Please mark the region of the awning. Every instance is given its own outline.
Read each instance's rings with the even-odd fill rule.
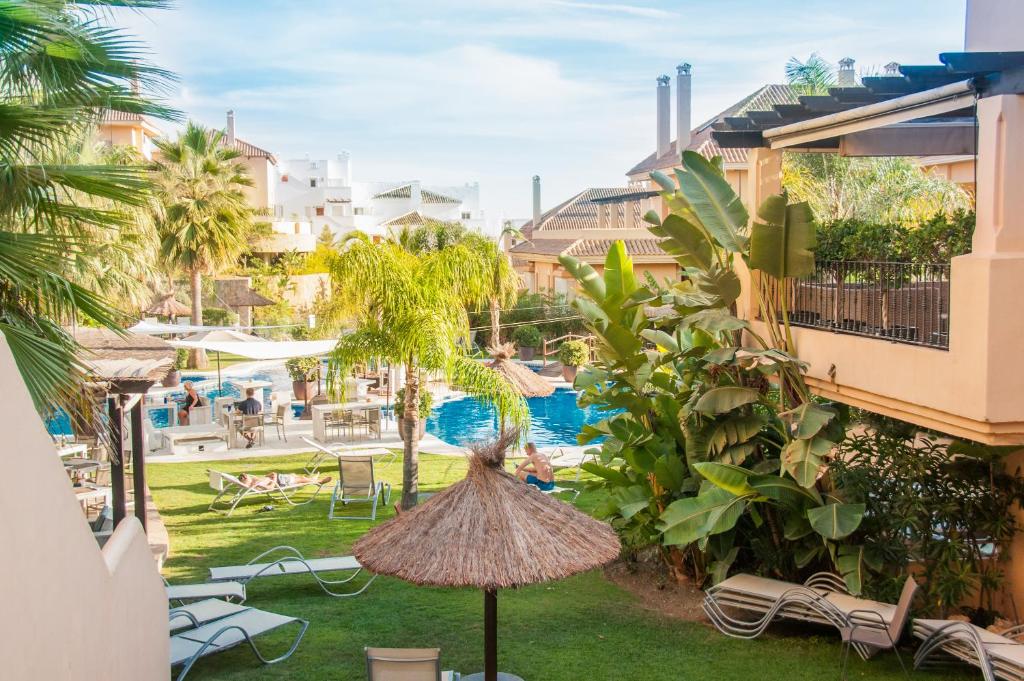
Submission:
[[[226,329],[231,327],[210,326],[187,324],[172,324],[160,322],[144,321],[140,321],[127,330],[136,334],[155,336],[158,335],[191,334],[209,330],[222,329]]]
[[[795,123],[762,130],[762,136],[770,148],[775,149],[805,145],[813,142],[928,117],[937,116],[973,106],[976,94],[972,79],[958,82]]]
[[[296,357],[319,356],[331,352],[337,344],[336,340],[277,341],[252,342],[240,341],[193,341],[177,340],[167,341],[170,345],[187,349],[202,349],[210,351],[228,353],[256,360],[266,360],[287,359]]]

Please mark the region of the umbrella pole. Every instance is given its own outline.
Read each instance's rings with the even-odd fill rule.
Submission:
[[[486,589],[484,593],[485,644],[484,657],[484,675],[485,681],[497,681],[497,600],[496,589]]]
[[[220,351],[216,351],[217,361],[217,365],[218,387],[218,392],[222,392],[221,377],[221,355]]]

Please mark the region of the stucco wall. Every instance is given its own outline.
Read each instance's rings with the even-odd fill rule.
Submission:
[[[1024,49],[1024,34],[1021,29],[1024,25],[1024,3],[1019,0],[967,0],[965,46],[965,51],[1014,51]]]
[[[0,601],[4,615],[0,622],[0,678],[12,681],[78,681],[85,679],[108,681],[161,681],[169,678],[169,648],[166,594],[140,524],[132,517],[121,524],[101,551],[93,537],[51,441],[33,407],[5,341],[0,336],[0,380],[5,392],[4,409],[0,411],[0,432],[4,432],[1,448],[6,471],[15,472],[20,484],[7,484],[0,498],[2,557],[0,561]]]

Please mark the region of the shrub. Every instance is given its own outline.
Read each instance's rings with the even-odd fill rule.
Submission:
[[[186,368],[188,359],[188,351],[184,348],[177,348],[173,368],[179,371]]]
[[[558,353],[559,360],[564,366],[571,367],[578,367],[587,363],[590,358],[590,348],[584,341],[576,340],[572,340],[564,343],[560,346]]]
[[[419,392],[419,418],[424,419],[428,418],[432,411],[433,398],[429,391],[421,388]],[[394,408],[397,418],[404,418],[405,398],[405,388],[403,387],[396,391]]]
[[[292,380],[298,382],[311,382],[318,379],[320,368],[320,362],[318,358],[314,357],[304,357],[300,358],[291,358],[285,362],[285,366]]]
[[[541,343],[542,336],[540,331],[536,326],[530,325],[524,325],[515,328],[512,337],[514,343],[521,347],[538,347]]]
[[[864,546],[864,587],[870,596],[894,603],[911,563],[923,587],[928,609],[943,617],[973,595],[978,607],[968,610],[974,620],[983,625],[991,624],[994,594],[1004,580],[997,557],[1004,554],[1018,528],[1011,508],[1024,498],[1024,481],[1004,471],[999,448],[907,438],[893,428],[850,438],[842,444],[842,454],[829,464],[829,477],[837,492],[867,505],[862,524],[846,541]]]
[[[228,326],[233,325],[236,315],[225,308],[213,307],[207,307],[203,309],[202,322],[204,325],[215,326]]]

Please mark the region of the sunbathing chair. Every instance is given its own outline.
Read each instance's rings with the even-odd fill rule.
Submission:
[[[222,598],[228,601],[235,600],[240,604],[246,600],[245,585],[237,582],[229,581],[217,583],[204,583],[171,585],[164,579],[168,600],[183,606],[187,602],[203,600],[213,598]]]
[[[306,437],[301,437],[304,442],[316,450],[313,455],[304,466],[305,472],[309,475],[317,475],[323,462],[329,458],[336,458],[353,454],[357,454],[361,452],[379,454],[382,461],[389,456],[391,463],[397,459],[397,455],[394,451],[376,447],[370,448],[358,447],[346,449],[334,450],[325,447],[317,442]]]
[[[440,648],[419,649],[397,648],[375,648],[365,647],[368,681],[459,681],[460,674],[450,671],[440,671]]]
[[[272,501],[282,500],[292,506],[299,506],[307,504],[314,500],[322,488],[324,484],[313,482],[306,482],[288,486],[278,485],[271,489],[257,489],[247,486],[236,476],[208,469],[210,487],[218,493],[209,506],[209,510],[230,515],[241,502],[247,498],[254,496],[266,496]],[[307,487],[315,487],[313,495],[305,501],[297,502],[293,500],[293,493]],[[217,508],[218,502],[227,495],[232,495],[224,503],[224,508]]]
[[[994,681],[998,678],[1010,681],[1024,681],[1024,644],[1014,638],[1024,633],[1024,624],[997,634],[967,622],[948,620],[915,619],[912,624],[912,634],[923,641],[915,655],[914,664],[915,670],[933,662],[932,656],[941,654],[979,668],[985,681]]]
[[[208,622],[193,614],[199,605],[170,611],[169,625],[176,629],[175,621],[188,628],[170,636],[170,667],[182,666],[176,681],[182,681],[199,658],[229,649],[244,642],[248,643],[259,660],[265,664],[271,664],[285,660],[293,654],[303,637],[309,625],[309,621],[250,608],[220,602],[223,606],[210,606],[207,611],[200,611],[202,617],[213,617]],[[286,652],[278,657],[266,658],[252,640],[258,636],[294,623],[299,625],[299,632]],[[234,611],[229,613],[224,606],[228,606]]]
[[[352,592],[334,592],[331,587],[351,581],[364,569],[353,556],[344,556],[306,559],[297,549],[287,546],[278,546],[262,553],[245,565],[218,567],[210,568],[210,581],[215,582],[234,581],[246,585],[251,581],[259,577],[286,575],[309,574],[313,577],[324,592],[333,597],[349,597],[358,595],[364,592],[376,578],[374,574],[359,590]],[[319,573],[352,571],[348,577],[335,580],[328,580],[321,577]],[[268,563],[261,563],[257,561],[277,552],[284,552],[285,556]]]
[[[844,643],[855,650],[864,660],[878,651],[895,645],[909,617],[910,607],[918,586],[910,577],[906,582],[898,604],[893,605],[857,598],[849,594],[840,578],[828,573],[817,573],[801,585],[745,574],[735,575],[706,590],[703,610],[718,630],[729,636],[740,638],[756,638],[777,618],[795,619],[836,627],[843,636]],[[750,620],[737,619],[726,613],[725,608],[745,611],[759,616]],[[864,633],[872,628],[874,633]],[[844,650],[844,670],[846,658]]]
[[[378,503],[382,495],[385,505],[390,502],[391,484],[375,479],[374,458],[370,455],[338,455],[338,480],[332,494],[328,520],[345,519],[375,520]],[[369,516],[339,516],[335,514],[336,504],[340,502],[344,506],[353,503],[365,502],[371,505]]]
[[[201,601],[169,610],[169,632],[174,632],[184,629],[197,627],[227,616],[236,614],[248,609],[244,606],[213,598],[209,598]]]

